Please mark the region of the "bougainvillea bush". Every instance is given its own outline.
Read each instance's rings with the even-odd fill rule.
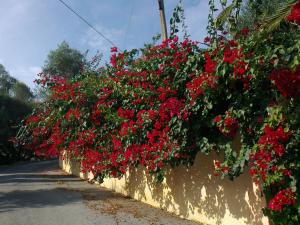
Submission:
[[[216,172],[231,179],[241,174],[246,166],[250,167],[250,173],[256,183],[262,186],[267,196],[268,206],[264,211],[278,224],[299,224],[300,218],[299,206],[300,190],[300,65],[300,35],[297,23],[298,19],[294,15],[286,19],[276,31],[257,40],[257,36],[244,29],[234,36],[220,35],[213,46],[209,38],[204,39],[209,48],[201,49],[199,43],[187,39],[180,41],[176,36],[157,45],[121,52],[116,48],[111,49],[110,64],[95,70],[84,68],[80,74],[69,80],[58,77],[49,77],[42,75],[38,83],[49,89],[50,95],[25,122],[19,140],[30,149],[34,149],[37,155],[50,156],[57,156],[63,153],[72,159],[81,160],[83,171],[90,171],[100,180],[106,177],[121,177],[131,168],[143,166],[159,180],[163,179],[166,166],[192,165],[197,153],[217,152],[224,156],[224,160],[215,162]],[[238,150],[231,148],[233,139],[239,137],[242,147]]]

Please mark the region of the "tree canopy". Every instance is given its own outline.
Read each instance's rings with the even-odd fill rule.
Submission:
[[[8,73],[5,68],[1,63],[0,65],[0,95],[9,95],[9,93],[13,86],[17,81],[15,78],[11,77],[9,73]]]
[[[26,102],[30,101],[34,97],[29,87],[25,84],[21,82],[16,82],[13,86],[12,88],[13,92],[13,97],[21,101]]]
[[[15,161],[28,159],[32,157],[33,153],[29,151],[25,150],[21,147],[15,147],[12,141],[13,137],[17,134],[18,128],[19,123],[20,124],[21,120],[25,118],[25,116],[32,112],[32,103],[33,95],[29,87],[25,84],[12,77],[2,64],[0,64],[0,165],[3,164],[15,162]]]
[[[0,95],[8,96],[13,97],[20,100],[21,101],[27,102],[33,99],[33,95],[29,87],[25,84],[19,81],[15,78],[10,75],[2,64],[0,64]]]
[[[67,78],[69,78],[79,73],[82,66],[86,60],[85,59],[84,55],[79,51],[75,49],[71,48],[67,42],[63,41],[62,43],[58,45],[57,49],[50,51],[45,62],[45,64],[43,68],[43,73],[53,76],[61,76]]]
[[[288,4],[289,0],[275,0],[271,1],[257,0],[246,0],[242,8],[241,14],[239,18],[238,25],[241,28],[247,27],[251,28],[258,23],[262,23],[263,22],[271,16],[275,16],[274,15],[279,13],[278,11]],[[281,12],[282,14],[282,9]]]
[[[33,156],[33,152],[28,151],[21,147],[15,147],[12,140],[14,136],[16,136],[18,130],[18,126],[23,118],[32,112],[32,105],[27,102],[20,101],[19,99],[13,98],[7,95],[0,95],[0,165],[15,162],[20,160],[24,160],[29,159]]]

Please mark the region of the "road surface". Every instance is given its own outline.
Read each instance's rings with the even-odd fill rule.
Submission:
[[[0,167],[0,225],[195,225],[200,224],[190,221],[184,220],[143,203],[119,195],[98,186],[90,184],[75,177],[65,173],[58,168],[58,163],[55,159],[50,161],[36,162]]]

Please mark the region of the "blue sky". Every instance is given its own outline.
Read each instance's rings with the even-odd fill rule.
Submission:
[[[34,87],[33,81],[43,65],[49,51],[55,49],[60,42],[67,41],[71,47],[78,49],[83,52],[89,49],[92,56],[97,50],[103,53],[107,57],[111,46],[96,33],[64,7],[58,0],[0,0],[1,4],[0,11],[0,61],[12,75],[32,88]],[[65,0],[65,2],[78,12],[99,30],[115,43],[121,49],[128,49],[140,47],[146,42],[150,42],[152,37],[160,32],[159,16],[157,0]],[[208,11],[208,0],[183,0],[188,31],[192,40],[201,40],[205,37]],[[179,0],[165,0],[165,7],[167,20],[168,22],[173,9]]]

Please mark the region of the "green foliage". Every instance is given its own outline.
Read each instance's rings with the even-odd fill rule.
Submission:
[[[209,34],[212,38],[211,47],[203,50],[194,42],[187,39],[182,42],[175,36],[159,45],[147,45],[142,49],[120,52],[112,48],[110,64],[100,70],[86,70],[71,79],[42,77],[41,83],[49,87],[50,94],[49,99],[39,106],[32,115],[28,117],[19,140],[35,148],[36,153],[47,156],[57,155],[63,151],[72,158],[81,160],[83,170],[92,172],[101,180],[106,177],[122,177],[128,169],[139,166],[145,166],[150,174],[154,174],[159,182],[163,179],[165,169],[169,166],[192,165],[196,155],[201,152],[207,154],[213,151],[225,156],[221,162],[215,162],[216,172],[233,180],[243,172],[246,166],[250,166],[250,173],[254,180],[261,185],[268,196],[268,207],[265,212],[276,225],[295,224],[299,223],[300,171],[300,101],[299,29],[291,22],[282,20],[276,29],[260,33],[237,29],[237,22],[241,6],[241,0],[233,0],[234,7],[223,15],[223,19],[230,14],[228,22],[223,23],[225,31],[230,31],[232,35],[219,34],[214,22],[215,2],[210,0]],[[241,148],[234,148],[233,142],[239,144]],[[222,1],[222,6],[226,9],[226,1]]]
[[[33,152],[30,152],[21,147],[15,148],[13,141],[17,133],[21,120],[26,116],[32,112],[32,106],[19,100],[12,98],[8,96],[4,96],[0,95],[0,165],[15,162],[21,160],[27,160],[33,156]]]
[[[29,87],[25,84],[12,77],[5,69],[3,65],[0,64],[0,95],[5,95],[16,98],[17,99],[26,102],[28,102],[32,100],[34,96],[33,95]]]
[[[12,88],[17,81],[15,78],[11,77],[9,73],[5,70],[5,68],[1,63],[0,65],[0,94],[3,95],[9,95]]]
[[[214,0],[210,0],[208,1],[209,7],[208,21],[207,30],[208,34],[211,39],[213,44],[215,45],[217,40],[217,30],[215,26],[215,20],[214,22],[215,13],[218,9],[215,6],[215,2]]]
[[[266,30],[266,31],[270,31],[278,27],[282,20],[287,17],[290,12],[291,6],[296,3],[296,0],[284,0],[264,1],[260,1],[248,0],[244,5],[240,14],[238,23],[238,27],[242,29],[242,28],[247,27],[252,30],[256,29],[257,25],[262,25],[262,28]]]
[[[47,59],[43,68],[43,72],[46,74],[53,76],[62,76],[68,78],[70,78],[76,75],[80,72],[80,70],[84,65],[86,60],[85,59],[84,55],[77,50],[75,49],[70,48],[70,47],[67,42],[63,41],[60,45],[58,45],[57,49],[53,50],[48,54]]]
[[[223,9],[216,18],[213,24],[213,14],[211,13],[209,17],[210,21],[208,28],[209,33],[226,30],[230,32],[231,35],[235,36],[238,30],[245,28],[249,28],[250,32],[256,31],[257,35],[260,38],[261,35],[267,35],[275,29],[279,27],[288,15],[290,14],[291,8],[298,0],[276,0],[272,1],[256,0],[247,0],[243,2],[242,0],[234,0],[230,5],[226,6],[226,2],[222,3]],[[212,4],[211,9],[216,10],[213,5]]]
[[[13,96],[15,98],[23,102],[30,102],[33,98],[34,97],[29,87],[25,84],[21,82],[16,82],[12,88]]]
[[[14,78],[5,70],[4,66],[0,64],[0,164],[4,164],[14,162],[20,160],[25,160],[31,157],[34,153],[25,151],[22,147],[18,148],[14,146],[13,141],[14,137],[15,137],[19,127],[18,127],[22,119],[27,116],[31,112],[32,108],[31,101],[33,99],[33,95],[28,86]]]
[[[173,11],[172,16],[170,19],[170,38],[175,38],[173,37],[178,36],[179,33],[182,32],[184,40],[185,38],[186,40],[189,36],[187,32],[187,26],[185,23],[184,7],[183,6],[182,0],[179,0],[178,4],[176,6]],[[181,24],[181,28],[179,27]]]
[[[278,4],[276,8],[274,6],[274,10],[272,13],[268,14],[266,13],[261,16],[262,26],[259,28],[263,31],[261,32],[265,32],[269,33],[271,31],[276,29],[281,23],[290,13],[292,6],[298,1],[296,0],[289,0],[284,3]]]
[[[218,28],[222,28],[227,19],[229,18],[231,14],[234,9],[234,4],[230,4],[230,5],[223,9],[221,13],[218,16],[215,21],[215,27]]]

